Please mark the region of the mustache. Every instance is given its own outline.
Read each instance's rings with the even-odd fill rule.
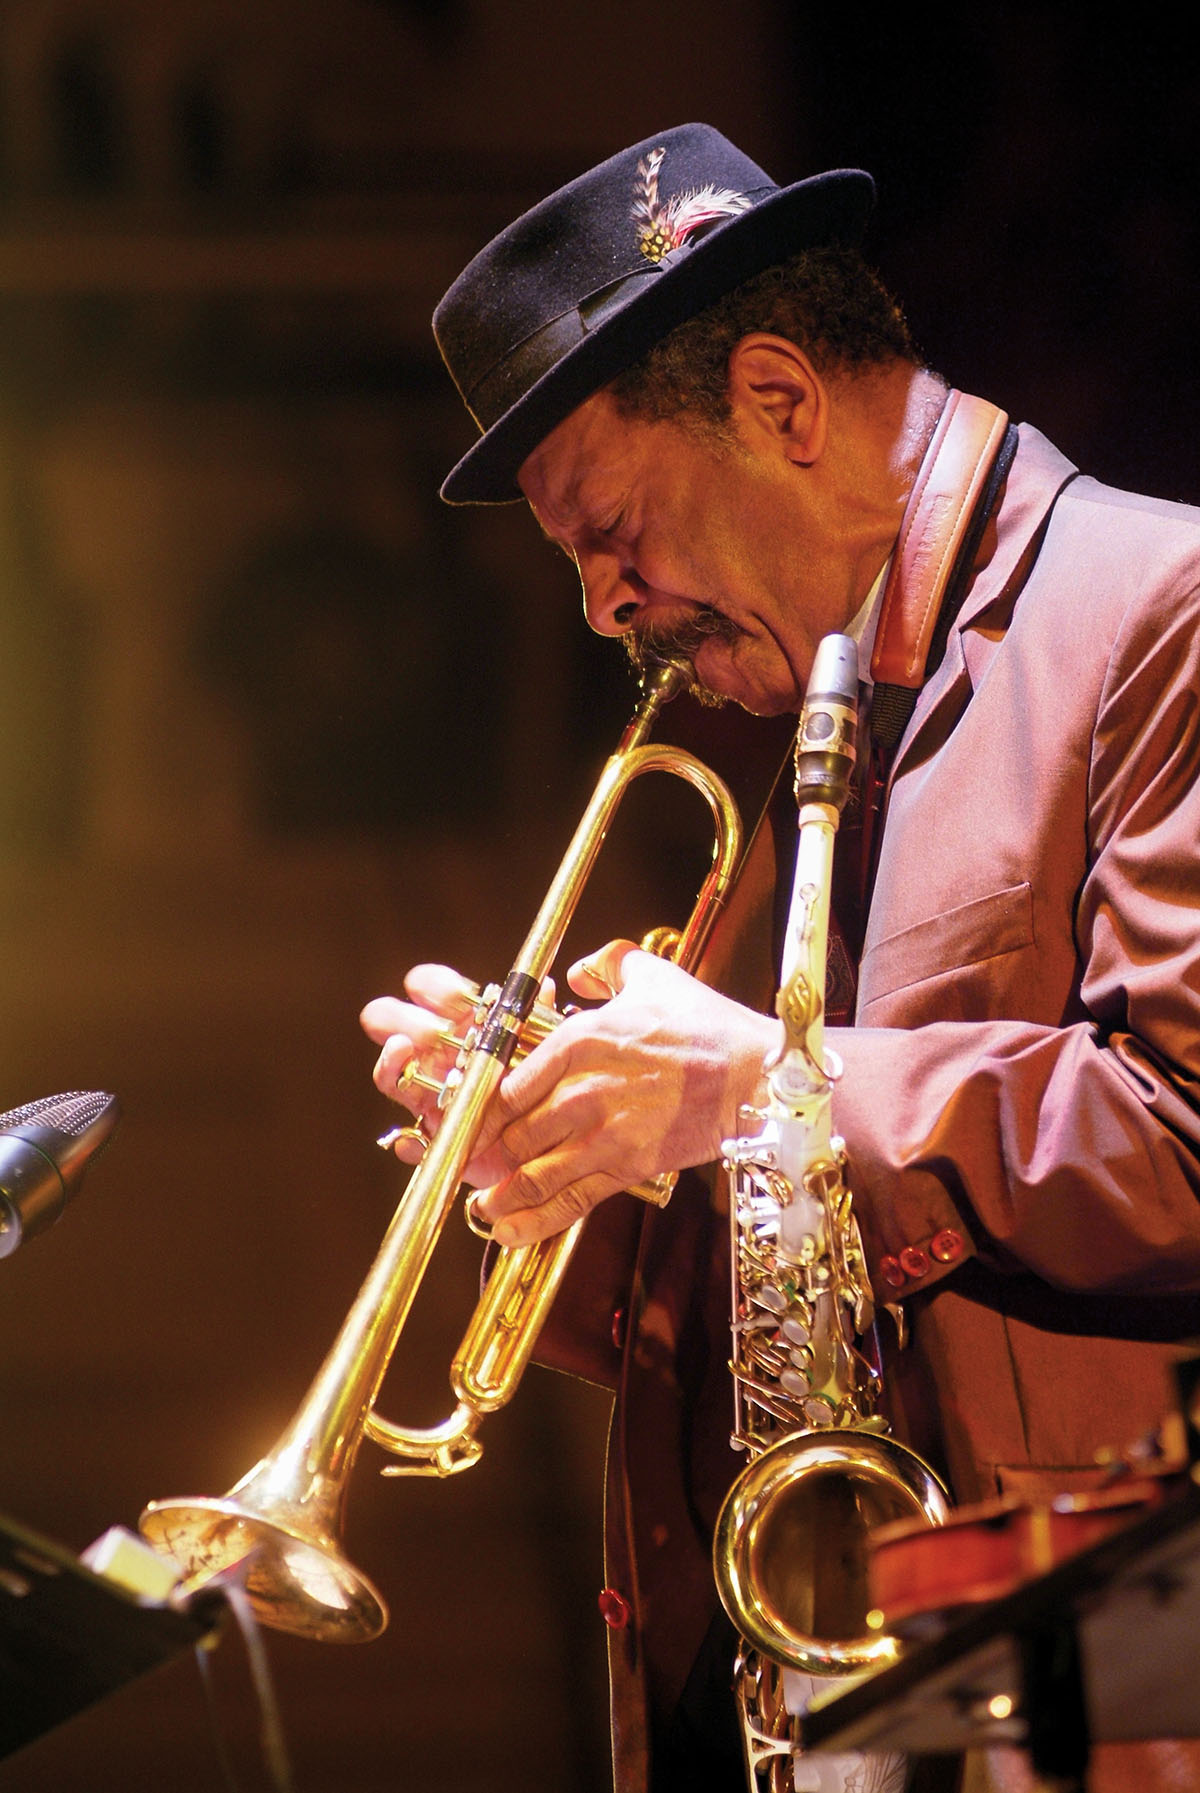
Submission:
[[[624,638],[627,654],[636,672],[643,676],[650,666],[665,660],[681,660],[689,662],[707,641],[717,639],[731,645],[741,632],[731,620],[711,606],[701,605],[675,621],[652,621],[628,632]],[[725,703],[725,697],[711,691],[696,678],[693,670],[692,693],[700,702],[716,707]]]

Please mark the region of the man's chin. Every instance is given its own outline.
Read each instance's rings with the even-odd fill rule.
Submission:
[[[786,713],[798,713],[804,696],[793,689],[781,690],[766,688],[751,677],[739,676],[739,666],[713,648],[702,647],[692,659],[693,693],[700,702],[710,707],[720,707],[733,703],[755,716],[767,718]]]
[[[691,696],[703,707],[714,709],[723,707],[733,700],[723,693],[709,686],[697,675],[693,665],[692,670],[692,682],[689,688]]]

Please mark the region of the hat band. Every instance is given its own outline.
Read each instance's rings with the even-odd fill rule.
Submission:
[[[717,228],[746,213],[780,190],[771,182],[733,194],[732,189],[718,191],[711,186],[683,196],[685,200],[707,200],[710,208],[685,221],[682,215],[675,220],[670,246],[651,256],[643,249],[642,258],[631,270],[584,298],[579,305],[549,320],[511,349],[463,397],[480,430],[488,431],[544,377],[568,352],[625,306],[647,277],[668,272]]]
[[[526,337],[486,374],[465,398],[472,415],[482,431],[490,428],[567,353],[625,303],[633,289],[668,266],[671,258],[666,257],[657,265],[648,263],[610,283],[578,306],[554,318]]]

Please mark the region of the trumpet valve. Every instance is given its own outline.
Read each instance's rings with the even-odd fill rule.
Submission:
[[[422,1089],[437,1096],[441,1100],[445,1087],[445,1081],[429,1075],[421,1069],[419,1062],[413,1057],[407,1061],[397,1080],[396,1087],[396,1095],[402,1100],[406,1100],[408,1092],[417,1089]]]

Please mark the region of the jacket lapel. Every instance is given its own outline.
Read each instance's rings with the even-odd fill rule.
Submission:
[[[950,632],[943,660],[925,683],[894,760],[888,789],[904,771],[930,757],[944,742],[960,718],[993,652],[1002,640],[1018,596],[1030,572],[1057,497],[1078,470],[1036,430],[1022,424],[1018,449],[994,518],[985,533],[968,594]]]

